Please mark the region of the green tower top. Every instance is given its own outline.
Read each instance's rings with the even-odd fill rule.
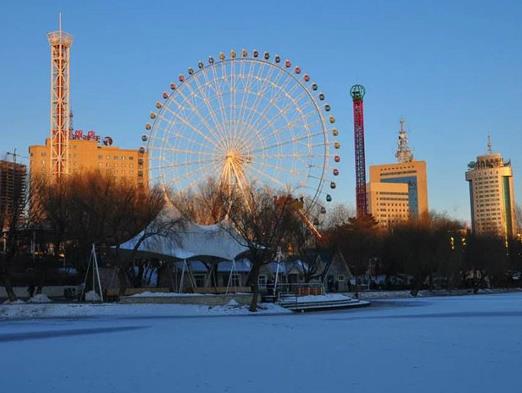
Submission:
[[[356,84],[351,87],[350,92],[351,95],[353,100],[362,100],[365,94],[365,90],[364,86],[360,85],[361,84]]]

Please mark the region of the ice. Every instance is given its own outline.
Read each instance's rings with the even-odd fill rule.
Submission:
[[[39,310],[34,316],[44,319],[5,319],[0,322],[0,387],[5,392],[139,392],[263,393],[268,391],[296,393],[341,391],[362,393],[377,392],[435,393],[446,392],[520,392],[520,360],[522,356],[522,293],[507,294],[375,300],[371,307],[327,312],[280,314],[276,305],[264,305],[261,312],[253,315],[240,306],[236,308],[148,304],[89,304],[85,305],[43,304],[1,305],[0,315],[6,318],[7,310]]]

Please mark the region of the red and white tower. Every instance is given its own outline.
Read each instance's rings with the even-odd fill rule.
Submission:
[[[51,96],[50,119],[50,142],[51,148],[50,161],[50,174],[53,180],[59,181],[62,176],[68,174],[70,119],[70,51],[73,41],[73,37],[68,33],[62,31],[61,24],[61,13],[59,19],[59,30],[48,33],[48,40],[51,52]]]
[[[368,214],[366,187],[365,149],[364,142],[364,123],[363,98],[365,94],[365,90],[363,86],[358,84],[353,86],[350,91],[353,101],[354,127],[355,162],[356,180],[356,207],[357,217],[362,217]]]

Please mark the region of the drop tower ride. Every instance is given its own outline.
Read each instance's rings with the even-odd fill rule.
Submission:
[[[364,123],[363,100],[365,93],[365,88],[361,85],[357,84],[351,87],[350,92],[353,102],[354,128],[355,165],[356,185],[356,212],[358,218],[366,216],[368,212],[366,189],[365,149],[364,142]]]

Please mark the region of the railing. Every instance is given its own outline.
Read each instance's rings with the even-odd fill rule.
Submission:
[[[297,298],[303,296],[317,295],[321,295],[325,294],[325,289],[323,283],[319,282],[307,283],[287,283],[281,282],[276,284],[278,285],[268,284],[266,285],[266,289],[268,297],[271,297],[275,300],[279,300],[282,298]]]

